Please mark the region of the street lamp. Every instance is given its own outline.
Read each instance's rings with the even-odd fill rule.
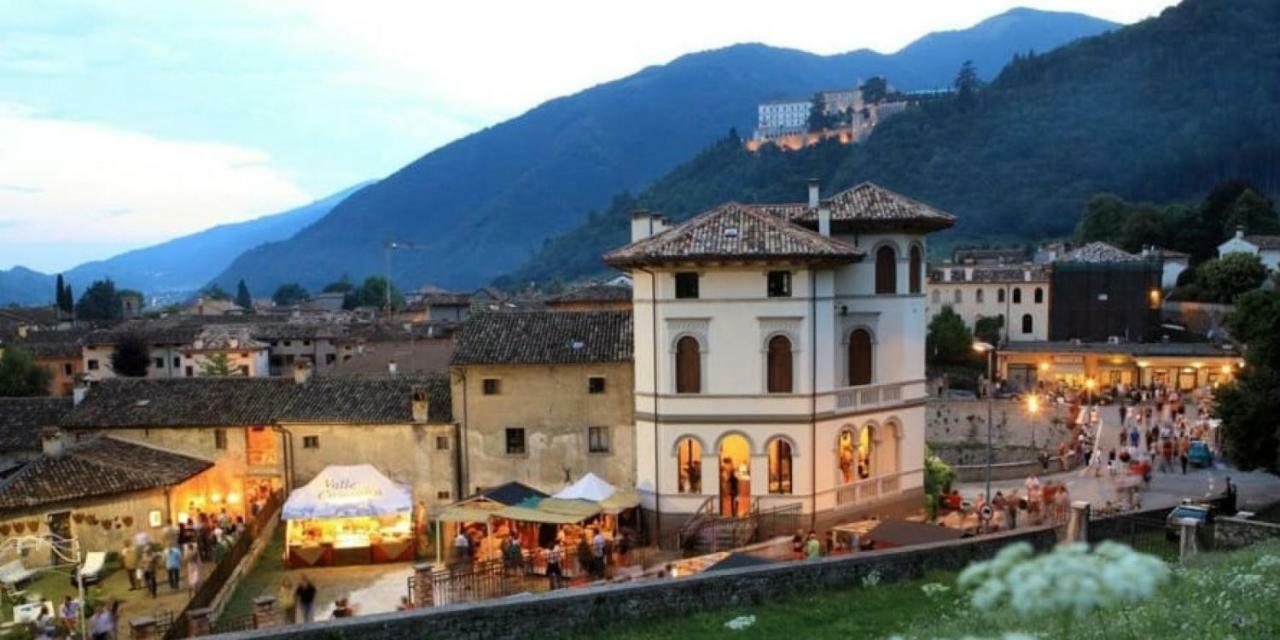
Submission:
[[[1027,403],[1027,409],[1031,417],[1031,444],[1034,449],[1036,446],[1035,430],[1036,424],[1035,419],[1040,407],[1039,406],[1039,397],[1033,394],[1028,396]]]
[[[975,341],[972,346],[975,352],[985,354],[988,365],[987,414],[987,444],[985,478],[985,499],[988,503],[991,499],[991,481],[993,449],[992,440],[993,407],[994,393],[994,357],[997,349],[989,343],[980,341]]]

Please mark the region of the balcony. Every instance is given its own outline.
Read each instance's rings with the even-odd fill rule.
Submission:
[[[923,474],[922,468],[870,478],[839,486],[835,488],[837,508],[863,505],[876,502],[882,499],[894,497],[901,494],[903,487],[911,485],[910,481],[915,479]]]

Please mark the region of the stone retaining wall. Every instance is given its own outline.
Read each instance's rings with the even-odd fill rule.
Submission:
[[[992,481],[1023,479],[1033,474],[1039,476],[1044,474],[1042,466],[1036,459],[1027,461],[998,463],[992,465]],[[956,482],[980,482],[986,479],[986,465],[952,465],[951,469],[956,475]],[[1069,470],[1060,457],[1054,455],[1049,464],[1049,473],[1055,473]]]
[[[1214,536],[1215,549],[1230,549],[1242,547],[1266,540],[1280,539],[1280,524],[1269,523],[1232,517],[1219,517],[1215,519]]]
[[[218,639],[264,639],[333,640],[337,638],[384,640],[418,640],[424,637],[482,638],[490,640],[542,637],[577,629],[593,628],[639,620],[650,620],[724,607],[751,606],[817,590],[853,587],[874,571],[884,582],[919,578],[932,571],[961,569],[973,561],[989,558],[1011,542],[1027,541],[1040,550],[1048,550],[1058,541],[1054,528],[1038,528],[957,541],[767,566],[736,569],[669,580],[654,580],[557,591],[538,595],[523,595],[499,600],[353,618],[319,624],[223,634]]]

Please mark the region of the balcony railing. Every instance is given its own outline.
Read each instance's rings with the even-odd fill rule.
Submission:
[[[921,473],[921,468],[897,473],[874,477],[839,486],[835,489],[837,506],[846,506],[865,503],[885,497],[896,495],[901,492],[904,478]]]
[[[852,387],[837,391],[835,400],[837,409],[848,409],[852,408],[865,409],[894,404],[901,402],[903,395],[903,389],[908,383],[899,382],[871,386],[857,387]]]

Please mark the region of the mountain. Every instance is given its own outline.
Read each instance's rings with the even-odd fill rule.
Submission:
[[[298,208],[242,222],[221,225],[159,244],[127,252],[105,260],[83,263],[63,273],[77,296],[94,280],[110,276],[119,287],[139,290],[148,295],[185,294],[199,290],[243,252],[262,243],[286,239],[324,216],[344,199],[371,183],[363,183],[349,188]],[[0,303],[51,303],[55,277],[20,267],[0,272]],[[257,288],[259,295],[270,294],[266,289]]]
[[[599,254],[626,242],[630,209],[649,208],[682,219],[721,201],[802,201],[806,177],[820,177],[826,194],[868,179],[954,213],[961,218],[950,239],[1039,238],[1070,233],[1090,196],[1107,191],[1135,201],[1192,202],[1227,178],[1241,178],[1274,195],[1280,188],[1280,4],[1270,0],[1187,0],[1144,22],[1076,42],[1046,54],[1018,57],[970,101],[956,96],[927,104],[882,123],[864,144],[847,146],[830,143],[795,152],[748,153],[732,140],[720,141],[634,197],[619,192],[610,208],[566,234],[548,241],[534,257],[499,282],[506,285],[579,277],[602,271]]]
[[[853,86],[857,80],[881,73],[900,89],[946,86],[964,59],[992,60],[981,72],[990,75],[1019,52],[1050,49],[1080,34],[1104,32],[1116,25],[1084,16],[1017,10],[978,24],[967,41],[963,31],[927,38],[891,56],[864,50],[829,56],[751,44],[692,54],[539,106],[522,115],[439,148],[337,206],[330,215],[286,241],[267,244],[242,255],[215,281],[225,287],[244,277],[263,290],[293,279],[313,289],[348,273],[354,277],[383,272],[385,241],[414,242],[414,250],[397,251],[392,258],[392,278],[403,287],[432,283],[450,288],[474,287],[521,264],[547,238],[581,222],[589,210],[606,207],[614,193],[639,190],[733,128],[746,132],[754,126],[757,102],[768,99],[809,95],[819,88]],[[1052,26],[1069,19],[1071,27]]]

